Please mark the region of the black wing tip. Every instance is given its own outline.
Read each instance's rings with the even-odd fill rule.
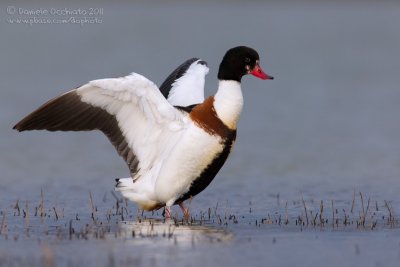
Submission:
[[[11,128],[14,130],[15,130],[19,132],[21,132],[25,130],[21,124],[19,123],[18,123]]]
[[[179,66],[181,67],[182,65],[182,67],[186,65],[189,67],[192,64],[197,61],[198,61],[197,64],[203,65],[207,67],[208,67],[208,63],[206,61],[196,57],[192,58],[191,58],[187,60]]]
[[[40,128],[36,127],[34,126],[36,125],[32,125],[32,123],[30,119],[29,114],[28,116],[20,121],[16,124],[14,125],[12,129],[17,131],[20,132],[30,130],[40,130]]]
[[[200,58],[194,57],[195,58],[191,58],[187,60],[183,63],[182,62],[181,67],[182,65],[191,64],[198,60],[200,60]]]

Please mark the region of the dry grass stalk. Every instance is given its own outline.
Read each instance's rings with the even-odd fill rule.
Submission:
[[[390,226],[393,226],[394,224],[394,219],[393,215],[392,210],[387,201],[385,199],[384,203],[385,201],[385,206],[388,210],[389,214],[389,217],[388,222]]]
[[[20,216],[20,209],[19,204],[19,200],[17,200],[15,205],[14,208],[15,209],[18,211],[18,216]]]
[[[353,189],[353,196],[352,201],[351,212],[352,214],[354,209],[355,203],[355,189]]]
[[[363,217],[365,215],[365,211],[364,207],[363,196],[361,192],[359,192],[361,200],[362,207]]]
[[[334,220],[335,216],[334,218],[334,201],[333,200],[331,201],[332,207],[332,227],[334,228],[335,221]]]
[[[29,212],[29,206],[28,201],[26,201],[25,205],[24,216],[25,222],[26,234],[28,238],[29,236],[29,217],[30,219]],[[26,209],[26,213],[25,211]]]
[[[323,226],[324,222],[323,217],[323,211],[324,209],[323,204],[323,200],[321,200],[320,205],[320,212],[319,214],[320,226]]]
[[[89,193],[90,199],[91,215],[92,220],[94,223],[95,219],[94,215],[95,213],[95,207],[93,201],[92,195],[90,191]]]
[[[3,213],[2,221],[0,227],[0,236],[2,234],[3,230],[3,229],[5,225],[6,212]]]
[[[304,208],[305,212],[306,220],[307,227],[309,225],[308,214],[307,215],[307,210],[305,202],[303,198],[303,194],[302,197],[302,201]]]
[[[45,215],[44,200],[44,195],[42,187],[41,189],[41,202],[39,208],[40,206],[40,217],[44,217]]]
[[[60,219],[59,218],[55,207],[53,207],[53,210],[55,214],[56,220]]]
[[[287,207],[288,203],[286,201],[285,208],[285,224],[286,226],[289,222],[288,217],[288,208]]]

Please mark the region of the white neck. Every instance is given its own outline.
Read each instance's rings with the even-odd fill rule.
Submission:
[[[222,120],[221,121],[231,129],[235,129],[241,113],[243,105],[243,97],[241,89],[241,83],[231,80],[220,80],[218,90],[214,97],[214,107],[218,117]]]

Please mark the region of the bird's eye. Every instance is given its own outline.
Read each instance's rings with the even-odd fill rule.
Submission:
[[[250,58],[246,57],[245,59],[245,63],[250,63],[251,59],[250,61]]]

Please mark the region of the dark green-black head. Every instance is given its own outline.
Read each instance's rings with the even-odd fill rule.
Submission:
[[[247,74],[251,74],[259,78],[264,80],[269,79],[273,79],[273,77],[266,74],[261,68],[259,64],[259,56],[257,52],[253,49],[249,47],[243,46],[239,46],[230,49],[227,51],[223,58],[219,68],[218,77],[219,80],[234,80],[240,82],[242,77]]]

